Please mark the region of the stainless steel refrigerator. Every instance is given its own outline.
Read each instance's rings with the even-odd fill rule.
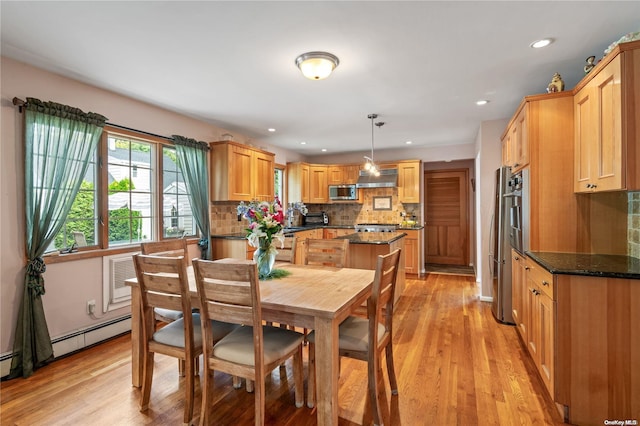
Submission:
[[[493,292],[492,312],[497,320],[504,323],[513,324],[512,307],[511,248],[509,235],[511,226],[509,216],[513,201],[509,185],[511,175],[509,166],[496,170],[495,193],[495,201],[490,236],[489,259]]]

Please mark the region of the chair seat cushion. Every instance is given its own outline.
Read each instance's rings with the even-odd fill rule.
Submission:
[[[156,331],[153,336],[153,340],[159,343],[183,348],[185,344],[184,331],[184,319],[180,318]],[[219,340],[240,326],[236,324],[233,324],[220,321],[212,321],[213,334],[215,340]],[[194,334],[194,343],[195,347],[201,347],[202,343],[201,318],[199,313],[192,313]]]
[[[213,355],[218,358],[246,365],[255,366],[254,350],[253,327],[243,326],[234,330],[215,344],[213,351]],[[280,358],[291,351],[297,346],[302,344],[303,338],[303,334],[290,330],[267,326],[263,326],[263,337],[264,363],[268,364]]]
[[[173,310],[161,308],[154,308],[154,312],[162,317],[167,319],[173,321],[177,320],[183,317],[183,315],[182,311]]]
[[[350,316],[341,323],[339,327],[339,340],[338,345],[341,350],[349,350],[365,352],[368,350],[368,331],[369,323],[368,319],[358,317]],[[378,324],[378,341],[382,338],[386,330],[383,324]],[[315,333],[312,332],[306,337],[309,342],[315,343]]]

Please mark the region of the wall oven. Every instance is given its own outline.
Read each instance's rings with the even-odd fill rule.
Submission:
[[[529,180],[528,169],[524,169],[514,174],[513,174],[508,183],[509,191],[505,196],[512,198],[512,201],[509,214],[509,237],[511,245],[515,250],[522,254],[529,249]]]

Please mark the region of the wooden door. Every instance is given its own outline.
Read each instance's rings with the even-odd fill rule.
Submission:
[[[452,170],[426,171],[425,176],[425,183],[426,263],[469,266],[468,185],[468,169],[456,169]]]

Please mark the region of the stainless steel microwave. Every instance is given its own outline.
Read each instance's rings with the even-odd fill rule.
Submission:
[[[330,200],[357,200],[357,190],[355,184],[345,184],[343,185],[329,185],[329,196]]]

